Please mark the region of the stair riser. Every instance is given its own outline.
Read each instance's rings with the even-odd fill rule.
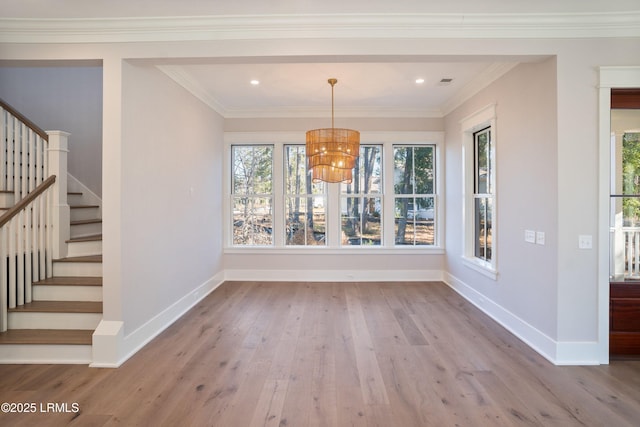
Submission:
[[[92,360],[92,346],[88,345],[44,345],[40,344],[34,345],[18,344],[0,345],[0,363],[8,364],[89,364]]]
[[[102,263],[92,263],[70,262],[54,262],[53,267],[53,276],[78,276],[82,277],[93,276],[102,276]]]
[[[91,330],[96,328],[102,318],[102,313],[53,313],[31,312],[10,312],[8,315],[8,329],[80,329]]]
[[[102,241],[90,241],[86,242],[72,242],[68,243],[68,252],[67,256],[71,257],[93,255],[100,255],[102,252]]]
[[[71,221],[84,220],[92,219],[96,219],[100,218],[100,213],[99,208],[70,208],[70,215]]]
[[[102,301],[102,286],[60,286],[38,285],[34,285],[32,289],[33,293],[32,296],[34,301],[91,301],[98,302]]]
[[[92,235],[101,234],[102,228],[101,223],[92,223],[90,224],[72,225],[70,228],[70,233],[72,238],[75,237],[91,236]]]
[[[84,203],[85,203],[84,198],[82,194],[67,194],[67,203],[70,205],[80,205]]]

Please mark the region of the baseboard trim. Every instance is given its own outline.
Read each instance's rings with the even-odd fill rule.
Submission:
[[[91,362],[91,346],[87,345],[72,345],[28,344],[8,344],[0,346],[0,364],[77,364],[86,365]]]
[[[103,321],[94,334],[94,357],[90,367],[117,368],[214,290],[226,281],[311,281],[315,282],[396,281],[442,281],[464,298],[498,323],[554,365],[599,365],[599,346],[597,342],[560,342],[553,339],[500,305],[485,296],[461,280],[449,273],[438,270],[402,270],[390,271],[386,270],[372,271],[330,270],[226,270],[213,277],[128,335],[123,337],[123,323]]]
[[[555,340],[495,302],[489,299],[461,280],[449,273],[444,273],[444,282],[464,298],[498,323],[554,365],[595,365],[599,363],[597,342],[563,342]]]
[[[230,281],[296,281],[319,282],[351,282],[400,281],[443,281],[443,272],[440,270],[225,270],[224,275],[225,280]]]
[[[165,330],[224,282],[223,274],[219,274],[211,278],[137,329],[124,337],[121,322],[113,322],[103,321],[96,331],[99,335],[94,333],[94,362],[89,366],[94,367],[115,368],[119,367],[153,339]],[[98,347],[97,336],[99,341],[111,344]]]

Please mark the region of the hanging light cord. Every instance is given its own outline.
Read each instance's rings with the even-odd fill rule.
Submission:
[[[334,128],[334,86],[337,82],[337,79],[333,78],[329,78],[331,79],[328,79],[328,82],[331,86],[332,103],[331,110],[332,115],[331,118],[331,127]]]

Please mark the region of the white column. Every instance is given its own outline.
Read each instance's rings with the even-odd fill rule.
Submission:
[[[70,210],[67,200],[67,169],[68,141],[69,133],[61,131],[47,131],[49,138],[47,153],[48,161],[48,176],[52,175],[56,175],[56,181],[52,189],[51,196],[51,215],[53,227],[52,239],[53,239],[52,258],[57,259],[66,257],[67,253],[67,247],[66,242],[70,236]]]

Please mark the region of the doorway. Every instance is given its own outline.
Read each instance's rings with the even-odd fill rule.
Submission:
[[[612,88],[611,93],[611,183],[610,206],[610,261],[609,265],[610,287],[610,306],[609,347],[610,357],[640,357],[640,89],[620,89]]]
[[[640,88],[640,65],[631,67],[600,67],[599,102],[599,157],[601,161],[599,165],[599,174],[598,239],[599,243],[598,248],[598,311],[599,357],[600,363],[608,364],[610,356],[610,301],[611,251],[615,246],[610,244],[612,231],[611,214],[611,194],[615,194],[615,188],[612,189],[611,170],[611,165],[616,153],[612,153],[611,122],[611,96],[612,90],[621,89]]]

